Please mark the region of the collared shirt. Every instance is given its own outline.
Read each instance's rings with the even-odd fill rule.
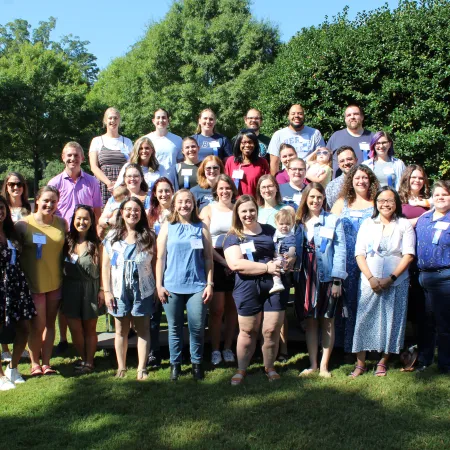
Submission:
[[[333,207],[334,203],[338,200],[340,192],[344,183],[345,179],[345,174],[343,174],[331,181],[326,187],[326,197],[327,203],[330,209]]]
[[[450,268],[450,225],[445,225],[445,223],[450,223],[450,210],[442,217],[433,221],[433,215],[434,211],[430,211],[419,218],[416,225],[417,244],[416,247],[418,268],[426,270],[435,270],[439,269]],[[436,236],[440,228],[442,228],[440,236]],[[438,242],[433,244],[433,239]]]
[[[76,205],[81,204],[87,205],[96,208],[102,208],[102,202],[99,183],[95,177],[81,171],[80,175],[75,182],[72,179],[65,170],[49,181],[48,185],[55,187],[60,191],[60,198],[58,204],[57,215],[64,218],[69,225]]]

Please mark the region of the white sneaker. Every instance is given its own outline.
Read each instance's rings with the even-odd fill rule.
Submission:
[[[284,291],[285,289],[284,285],[281,283],[274,283],[274,284],[270,291],[269,292],[270,294],[278,292]]]
[[[2,376],[1,378],[0,376],[0,391],[5,391],[13,389],[16,387],[6,376]]]
[[[30,359],[30,356],[29,351],[28,351],[25,349],[22,354],[21,357],[21,359]]]
[[[10,352],[2,352],[1,356],[1,360],[5,362],[10,362],[12,360],[12,356]]]
[[[223,360],[227,363],[234,363],[235,361],[235,356],[231,349],[224,349],[222,353],[223,357]]]
[[[216,366],[217,365],[219,365],[222,361],[222,356],[220,351],[213,351],[211,355],[211,363]]]
[[[6,368],[5,373],[6,377],[14,384],[18,384],[25,383],[25,381],[22,377],[17,368],[13,369],[8,365]]]

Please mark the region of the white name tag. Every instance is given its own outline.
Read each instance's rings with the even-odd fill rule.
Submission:
[[[181,172],[181,176],[192,176],[193,172],[193,169],[182,169]]]
[[[46,236],[42,234],[34,233],[33,234],[33,243],[36,244],[46,244]]]
[[[439,221],[435,223],[434,228],[440,230],[447,230],[449,226],[449,222]]]
[[[388,168],[384,168],[383,173],[387,175],[394,174],[394,169],[391,167],[386,167]]]
[[[298,193],[299,194],[294,194],[293,197],[293,202],[297,204],[298,206],[300,203],[302,198],[302,194]]]
[[[203,249],[203,242],[201,238],[192,238],[190,241],[192,250],[193,249]]]
[[[79,257],[77,254],[71,254],[69,255],[70,259],[70,262],[73,264],[75,264],[77,261]]]
[[[209,144],[210,147],[213,148],[219,148],[220,146],[220,142],[218,141],[211,141]]]
[[[240,244],[240,247],[243,254],[245,254],[247,250],[250,250],[251,252],[255,252],[256,250],[254,243],[254,241],[250,241],[245,243]]]
[[[370,151],[370,144],[365,142],[361,143],[359,145],[360,150],[365,151]]]
[[[232,178],[235,179],[239,179],[239,180],[243,179],[244,173],[245,172],[241,169],[237,170],[234,170],[232,174]]]
[[[319,236],[328,239],[333,239],[334,233],[334,229],[331,228],[321,227],[320,228]]]
[[[351,211],[350,213],[350,217],[360,218],[363,217],[363,213],[360,211]]]

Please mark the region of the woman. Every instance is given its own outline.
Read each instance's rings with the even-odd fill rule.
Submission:
[[[343,313],[336,316],[335,325],[335,347],[344,348],[344,353],[352,354],[353,338],[357,308],[357,297],[360,275],[360,271],[354,255],[357,235],[362,222],[373,214],[374,199],[379,188],[379,183],[373,172],[367,166],[359,165],[351,168],[346,177],[339,197],[330,212],[340,218],[344,229],[346,248],[346,269],[348,276],[343,283],[343,288],[345,295],[343,299]]]
[[[115,108],[110,107],[105,112],[103,119],[103,124],[106,128],[106,133],[101,136],[95,137],[91,142],[89,153],[89,161],[91,170],[94,175],[100,182],[103,204],[104,206],[110,197],[116,181],[122,167],[128,160],[133,145],[130,139],[119,135],[119,129],[121,118],[119,111]]]
[[[385,186],[378,191],[374,201],[375,205],[372,217],[363,221],[357,236],[355,254],[361,273],[358,295],[358,304],[352,351],[357,354],[357,364],[351,375],[354,379],[367,371],[365,362],[367,351],[376,351],[382,354],[375,373],[379,377],[386,376],[388,359],[391,353],[399,354],[403,344],[405,330],[409,280],[408,267],[415,255],[415,236],[413,228],[407,219],[403,217],[400,199],[396,191],[391,186]]]
[[[202,365],[204,338],[204,327],[207,305],[212,299],[214,285],[213,280],[213,268],[211,238],[207,227],[203,224],[198,216],[194,198],[191,192],[185,189],[181,189],[174,195],[171,206],[171,214],[163,225],[158,236],[157,247],[156,279],[158,295],[166,314],[169,330],[169,345],[171,370],[170,379],[174,381],[181,375],[181,369],[183,340],[184,308],[187,312],[190,341],[190,350],[192,366],[192,374],[195,380],[201,380],[205,377]]]
[[[28,216],[31,212],[31,207],[28,198],[28,187],[25,179],[19,172],[11,172],[6,177],[2,187],[1,194],[6,200],[11,212],[11,216],[14,223],[18,221],[23,217]]]
[[[282,184],[289,183],[290,178],[288,173],[287,168],[289,161],[298,157],[295,148],[289,144],[284,143],[280,145],[280,152],[279,150],[280,157],[280,161],[284,169],[280,171],[276,175],[276,180],[280,185]]]
[[[287,170],[290,178],[289,182],[281,185],[280,188],[280,193],[282,198],[282,202],[286,205],[288,205],[297,210],[302,198],[303,192],[306,186],[305,180],[306,168],[306,164],[302,158],[295,158],[288,162]]]
[[[149,226],[154,230],[157,237],[162,225],[166,220],[170,212],[170,207],[174,192],[171,182],[166,178],[162,176],[154,185],[152,189],[150,201],[150,207],[148,215]],[[159,336],[162,311],[162,305],[158,298],[154,298],[154,310],[150,320],[150,350],[147,365],[153,368],[159,368],[161,364],[160,343]]]
[[[116,188],[124,182],[124,173],[129,164],[130,163],[139,165],[144,175],[144,178],[150,190],[157,179],[163,176],[166,176],[166,169],[157,161],[155,153],[155,149],[152,142],[148,137],[145,136],[138,139],[135,143],[130,158],[129,163],[126,163],[122,168],[115,183],[114,188]]]
[[[127,166],[124,173],[124,181],[129,195],[138,198],[143,204],[146,211],[150,208],[150,198],[148,186],[146,182],[140,165],[131,163]],[[117,211],[120,204],[113,196],[108,201],[99,220],[99,226],[104,229],[114,225],[118,215],[114,213]]]
[[[238,196],[243,194],[255,196],[256,192],[256,188],[258,180],[262,175],[270,173],[269,165],[266,159],[259,156],[259,144],[257,136],[253,132],[248,130],[244,130],[238,134],[233,149],[234,158],[228,158],[225,165],[225,173],[234,179],[238,192]]]
[[[423,370],[433,363],[436,342],[438,346],[438,369],[443,373],[450,374],[450,338],[449,334],[450,326],[450,226],[450,181],[436,181],[433,187],[434,210],[426,213],[418,219],[416,226],[417,242],[417,259],[420,272],[419,281],[425,292],[425,312],[420,318],[419,337],[419,370]]]
[[[199,153],[199,148],[196,140],[190,136],[183,139],[182,146],[182,151],[184,158],[182,162],[173,166],[168,175],[168,177],[171,181],[174,187],[175,191],[179,190],[181,187],[187,189],[194,188],[197,184],[197,173],[200,163],[198,155]]]
[[[36,316],[36,311],[25,276],[20,267],[20,248],[8,204],[4,197],[0,195],[0,313],[0,333],[4,327],[13,327],[15,334],[13,352],[5,374],[0,359],[0,391],[14,389],[16,384],[25,383],[17,368],[18,364],[26,345],[29,333],[29,320]]]
[[[400,160],[394,157],[394,152],[393,141],[389,134],[383,131],[378,131],[372,138],[370,145],[369,159],[361,163],[370,168],[375,174],[381,186],[390,186],[398,190],[400,185],[400,181],[404,170],[405,170],[405,164]]]
[[[232,223],[233,205],[237,195],[237,191],[232,179],[227,175],[221,174],[213,188],[214,201],[202,210],[200,217],[210,231],[213,249],[214,271],[213,281],[214,285],[214,295],[209,307],[209,330],[212,350],[211,361],[213,365],[217,365],[223,360],[227,363],[232,363],[236,360],[231,348],[237,324],[237,314],[232,294],[234,286],[234,275],[228,266],[224,257],[223,246],[225,235],[229,232]],[[225,317],[224,342],[224,349],[221,355],[220,349],[222,321]]]
[[[191,191],[195,197],[198,210],[201,212],[203,208],[212,202],[213,200],[212,188],[217,181],[220,174],[224,173],[224,167],[222,162],[217,156],[209,155],[203,160],[198,169],[197,176],[198,185],[191,189]]]
[[[175,166],[178,161],[182,160],[183,157],[181,153],[182,141],[181,137],[167,131],[170,124],[170,116],[167,110],[160,108],[154,112],[154,115],[152,121],[156,130],[146,135],[146,137],[150,138],[156,150],[156,159],[165,169],[166,173],[169,173],[173,166]]]
[[[73,343],[81,359],[75,367],[76,373],[91,373],[94,369],[94,357],[97,346],[97,339],[96,326],[100,308],[104,303],[104,295],[103,290],[100,286],[100,254],[99,250],[100,242],[96,232],[95,216],[92,207],[84,205],[77,205],[74,211],[66,239],[62,294],[62,311],[67,320],[72,337]]]
[[[297,227],[295,234],[296,240],[297,266],[300,270],[297,278],[295,294],[298,310],[303,307],[303,316],[306,320],[306,339],[310,363],[310,367],[301,372],[299,376],[309,376],[320,369],[319,375],[327,378],[331,376],[328,366],[334,344],[334,319],[339,298],[342,292],[342,281],[347,277],[346,266],[346,253],[344,233],[341,221],[338,217],[323,210],[325,191],[321,184],[313,182],[307,186],[296,214]],[[319,330],[319,322],[322,331],[321,339],[323,349],[320,367],[318,363]]]
[[[62,271],[62,257],[65,238],[66,224],[65,220],[55,215],[59,198],[59,191],[51,186],[44,186],[37,193],[35,198],[36,212],[20,220],[15,226],[19,239],[23,246],[21,265],[27,279],[37,314],[31,321],[31,328],[28,342],[31,362],[31,376],[54,375],[56,371],[49,365],[55,336],[55,322],[61,299]]]
[[[199,160],[202,161],[206,156],[211,155],[217,156],[223,160],[232,154],[232,146],[227,137],[216,132],[215,128],[216,122],[216,115],[211,109],[207,108],[207,109],[202,110],[198,118],[198,123],[196,131],[191,137],[195,139],[200,148],[199,155]]]
[[[262,331],[264,342],[262,349],[266,376],[271,381],[279,380],[280,376],[275,370],[274,365],[278,350],[280,331],[284,318],[286,306],[285,297],[280,296],[279,292],[273,294],[269,293],[273,286],[273,275],[280,275],[280,261],[273,261],[275,249],[273,238],[276,230],[270,225],[259,224],[257,220],[258,207],[253,197],[243,194],[237,201],[234,208],[231,229],[224,241],[224,252],[227,264],[236,273],[233,294],[238,313],[239,333],[237,344],[237,351],[238,369],[231,381],[232,386],[242,384],[255,349],[262,322]]]
[[[406,218],[409,219],[413,227],[415,226],[419,217],[430,209],[431,203],[430,185],[427,175],[422,167],[416,164],[410,164],[405,170],[401,179],[398,192],[402,203],[402,211]]]
[[[105,300],[109,313],[115,317],[115,347],[118,366],[116,378],[126,378],[126,358],[128,346],[128,336],[131,318],[137,335],[138,366],[137,375],[137,380],[142,381],[148,378],[146,367],[147,357],[149,352],[150,328],[150,317],[153,312],[153,297],[155,285],[152,267],[152,261],[155,243],[155,234],[149,229],[144,207],[139,198],[132,196],[120,204],[117,223],[104,240],[102,267],[102,276]]]

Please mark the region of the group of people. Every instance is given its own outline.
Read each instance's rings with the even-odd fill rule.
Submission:
[[[387,376],[389,355],[402,351],[407,315],[415,324],[418,352],[410,358],[405,370],[424,370],[432,364],[437,343],[439,347],[438,369],[447,374],[450,370],[450,181],[437,181],[431,190],[425,170],[414,163],[408,166],[394,156],[393,139],[384,131],[373,133],[363,128],[364,114],[359,106],[350,105],[344,110],[345,128],[333,134],[326,145],[319,130],[306,126],[303,106],[294,104],[288,112],[288,125],[270,137],[261,134],[262,114],[251,108],[244,117],[245,127],[231,140],[216,131],[216,116],[210,108],[200,112],[196,133],[183,139],[168,131],[171,116],[159,108],[152,119],[156,130],[132,142],[119,134],[120,112],[109,107],[103,117],[106,133],[93,139],[88,153],[92,176],[81,169],[85,153],[77,142],[68,142],[61,151],[65,170],[35,194],[35,211],[31,211],[26,180],[16,171],[6,176],[0,198],[0,333],[3,355],[10,356],[4,373],[0,363],[0,390],[8,390],[25,381],[16,367],[28,344],[32,377],[57,373],[51,365],[56,317],[60,316],[60,344],[66,341],[67,325],[79,358],[74,365],[75,373],[92,373],[97,342],[97,317],[105,310],[115,318],[116,378],[127,377],[126,360],[130,328],[137,334],[138,381],[148,378],[148,368],[161,366],[159,334],[162,310],[167,317],[170,358],[170,380],[177,380],[181,373],[185,309],[188,321],[192,374],[195,380],[203,379],[205,322],[208,310],[212,365],[238,362],[231,385],[242,384],[260,336],[265,372],[270,382],[280,378],[274,362],[288,360],[286,307],[293,294],[296,316],[305,329],[310,366],[299,375],[330,377],[329,362],[335,345],[356,357],[352,378],[366,373],[366,351],[381,353],[374,375]],[[232,346],[238,328],[236,354]]]

